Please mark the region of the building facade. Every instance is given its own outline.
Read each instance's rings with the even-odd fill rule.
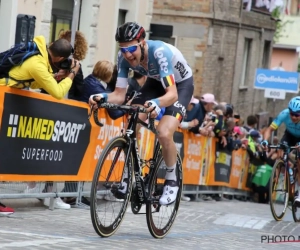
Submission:
[[[269,68],[275,28],[275,22],[270,19],[270,14],[252,10],[247,12],[241,0],[195,0],[191,1],[185,0],[167,0],[161,1],[155,0],[153,7],[153,15],[151,23],[151,36],[171,41],[183,52],[193,70],[195,83],[195,95],[200,95],[207,92],[214,93],[218,101],[223,101],[231,103],[235,106],[235,110],[245,115],[254,114],[267,110],[267,101],[264,97],[264,92],[253,88],[255,72],[256,68]],[[165,30],[169,37],[165,37],[159,30],[160,25]]]
[[[107,59],[115,62],[117,50],[117,45],[114,39],[116,29],[118,25],[128,21],[136,21],[142,24],[148,30],[151,19],[153,1],[151,0],[63,0],[0,0],[0,19],[2,34],[7,34],[0,37],[0,51],[3,51],[11,47],[15,43],[16,25],[17,15],[22,14],[36,16],[34,36],[43,35],[49,43],[56,39],[61,31],[71,29],[72,27],[72,20],[77,19],[77,23],[76,28],[84,33],[88,41],[89,45],[88,55],[82,64],[84,74],[87,75],[91,72],[94,64],[99,60]],[[74,17],[74,4],[79,4],[79,15]]]
[[[273,48],[271,64],[271,69],[276,68],[280,68],[281,70],[297,72],[298,70],[300,46],[300,0],[285,0],[285,10],[280,18],[282,26],[279,33],[279,38],[274,45]],[[297,94],[287,93],[285,100],[269,100],[269,106],[272,107],[272,113],[275,115],[279,113],[282,109],[287,107],[289,100]],[[283,133],[283,127],[280,132]]]

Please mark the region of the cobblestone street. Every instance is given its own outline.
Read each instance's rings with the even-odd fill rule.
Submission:
[[[176,221],[170,233],[162,240],[153,239],[148,230],[145,215],[135,215],[128,209],[125,219],[116,234],[109,238],[101,238],[95,233],[91,223],[89,210],[82,208],[73,208],[69,210],[56,210],[52,211],[40,206],[24,208],[17,208],[15,213],[9,217],[0,217],[1,228],[0,233],[0,249],[108,249],[194,249],[299,249],[299,243],[295,242],[291,243],[271,244],[261,243],[261,236],[266,235],[274,236],[279,235],[293,235],[297,240],[300,233],[300,225],[293,222],[291,213],[289,209],[283,222],[274,222],[268,205],[263,205],[255,203],[235,201],[207,202],[182,202]]]

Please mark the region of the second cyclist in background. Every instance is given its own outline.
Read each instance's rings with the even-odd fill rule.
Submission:
[[[263,136],[262,146],[268,145],[268,141],[273,131],[277,130],[283,123],[286,128],[285,132],[281,140],[281,143],[285,142],[290,146],[296,146],[300,141],[300,96],[296,96],[290,100],[289,105],[288,103],[288,108],[281,111],[277,117],[273,121],[269,127],[266,130]],[[298,194],[295,198],[295,202],[300,202],[300,175],[298,174],[298,179],[296,180],[296,184],[295,193],[298,189]],[[300,164],[298,162],[298,173],[300,168]]]

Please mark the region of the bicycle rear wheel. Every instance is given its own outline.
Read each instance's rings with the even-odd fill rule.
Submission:
[[[153,202],[146,204],[146,215],[147,223],[149,231],[154,238],[162,238],[166,236],[169,232],[176,218],[180,203],[183,181],[182,162],[179,154],[177,152],[177,160],[176,171],[177,179],[179,183],[179,188],[175,202],[169,205],[165,206],[158,203],[159,199],[162,194],[165,180],[166,167],[161,153],[158,158],[157,164],[150,177],[149,186],[149,195]]]
[[[130,198],[132,186],[132,173],[133,159],[126,140],[122,137],[116,137],[109,142],[102,152],[99,159],[95,170],[91,188],[90,207],[91,220],[96,233],[102,237],[108,237],[115,233],[121,224],[125,214]],[[127,188],[124,182],[124,175],[127,171]],[[122,192],[119,190],[123,187]]]
[[[285,167],[285,163],[281,160],[277,160],[274,165],[273,167],[272,174],[270,178],[270,205],[271,211],[273,216],[276,221],[281,221],[284,216],[285,215],[289,200],[289,176],[287,172]]]

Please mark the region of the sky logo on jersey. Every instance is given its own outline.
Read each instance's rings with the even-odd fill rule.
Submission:
[[[165,89],[166,88],[174,85],[175,83],[174,75],[173,74],[162,78],[162,82]]]

